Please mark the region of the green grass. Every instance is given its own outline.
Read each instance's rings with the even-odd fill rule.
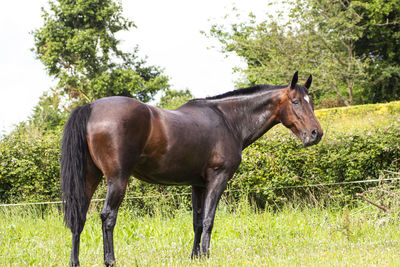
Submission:
[[[399,264],[400,232],[397,215],[380,214],[373,206],[363,210],[353,209],[349,211],[337,209],[322,209],[287,207],[279,211],[255,211],[246,204],[241,204],[232,211],[232,207],[222,204],[217,213],[211,243],[211,254],[210,259],[190,260],[190,255],[193,237],[191,212],[186,210],[178,210],[172,213],[163,211],[162,207],[152,216],[147,215],[141,216],[125,207],[120,211],[115,231],[115,249],[118,266],[339,266],[395,266]],[[30,208],[11,207],[0,209],[0,266],[67,266],[71,243],[71,233],[63,226],[62,217],[57,210],[53,209],[42,214]],[[82,266],[103,266],[101,224],[98,213],[91,210],[81,238],[81,253],[80,260]]]
[[[375,128],[382,128],[387,126],[395,120],[400,119],[400,100],[383,104],[370,104],[347,107],[334,108],[317,110],[315,112],[316,116],[319,120],[323,129],[328,133],[335,132],[357,132],[374,129]]]

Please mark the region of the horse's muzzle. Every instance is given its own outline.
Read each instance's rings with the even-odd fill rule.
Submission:
[[[303,146],[306,147],[314,145],[320,142],[321,139],[323,135],[323,131],[316,128],[310,131],[304,131],[302,134],[302,138]]]

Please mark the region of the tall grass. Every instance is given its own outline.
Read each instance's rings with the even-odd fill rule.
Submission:
[[[165,205],[157,206],[153,215],[141,215],[129,207],[128,203],[121,208],[115,230],[115,249],[118,266],[374,266],[378,265],[395,266],[399,263],[400,239],[400,232],[397,213],[388,214],[380,212],[374,207],[365,205],[355,208],[335,208],[319,209],[295,206],[287,206],[279,210],[257,210],[244,200],[232,207],[223,200],[217,212],[211,243],[211,255],[209,259],[189,260],[193,238],[191,211],[182,208],[172,211]],[[71,233],[64,227],[59,209],[54,207],[44,211],[29,207],[20,208],[13,207],[0,209],[0,266],[64,266],[68,264],[71,242]],[[89,213],[87,222],[81,238],[81,253],[80,260],[82,266],[103,266],[101,223],[97,209],[93,207]]]

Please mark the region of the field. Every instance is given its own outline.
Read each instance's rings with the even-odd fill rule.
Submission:
[[[130,211],[127,205],[123,206],[120,212],[115,230],[115,248],[118,266],[397,266],[400,261],[400,229],[396,213],[388,214],[380,212],[373,205],[349,209],[321,209],[293,207],[288,206],[276,211],[256,211],[243,201],[234,208],[223,202],[217,213],[211,244],[211,255],[209,259],[189,260],[193,238],[190,211],[181,209],[171,212],[169,208],[157,207],[155,215],[140,215],[134,211]],[[69,258],[71,240],[70,231],[63,226],[62,217],[57,208],[51,208],[42,214],[38,209],[15,207],[0,210],[0,266],[66,266]],[[80,260],[82,266],[103,266],[101,224],[98,212],[92,209],[81,238],[81,255]]]

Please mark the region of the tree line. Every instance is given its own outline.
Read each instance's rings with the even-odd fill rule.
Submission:
[[[318,106],[324,107],[392,101],[400,98],[400,2],[396,0],[381,1],[377,0],[289,0],[281,2],[277,8],[273,2],[266,0],[266,5],[277,11],[266,13],[264,18],[260,19],[251,14],[242,19],[235,8],[228,16],[237,17],[237,22],[215,24],[203,34],[219,41],[221,45],[221,52],[227,55],[234,53],[246,62],[246,67],[233,70],[241,73],[241,78],[235,82],[238,88],[262,83],[275,84],[284,84],[289,76],[297,70],[306,75],[310,73],[315,77],[311,93]],[[120,42],[116,36],[117,32],[133,30],[136,26],[134,22],[122,16],[122,5],[114,0],[50,0],[48,10],[42,9],[43,26],[33,31],[34,43],[33,51],[38,59],[43,63],[49,75],[58,81],[58,85],[43,97],[35,109],[34,117],[47,108],[52,107],[55,114],[71,110],[72,107],[103,97],[115,95],[134,97],[144,102],[152,101],[157,94],[165,96],[159,101],[160,106],[174,108],[192,96],[190,91],[171,90],[167,77],[160,67],[148,65],[145,59],[137,57],[138,47],[134,46],[130,52],[121,51],[118,46]]]
[[[235,69],[243,77],[236,82],[239,87],[262,83],[281,84],[294,71],[299,70],[307,76],[309,72],[315,77],[311,93],[316,101],[317,106],[325,107],[393,101],[400,98],[400,2],[396,0],[380,1],[376,0],[289,0],[280,3],[277,13],[271,14],[261,21],[252,14],[243,19],[234,11],[230,16],[237,17],[237,23],[214,24],[209,32],[205,33],[208,37],[217,39],[221,45],[221,52],[228,55],[234,53],[246,62],[246,67]],[[277,10],[271,4],[271,10]]]

